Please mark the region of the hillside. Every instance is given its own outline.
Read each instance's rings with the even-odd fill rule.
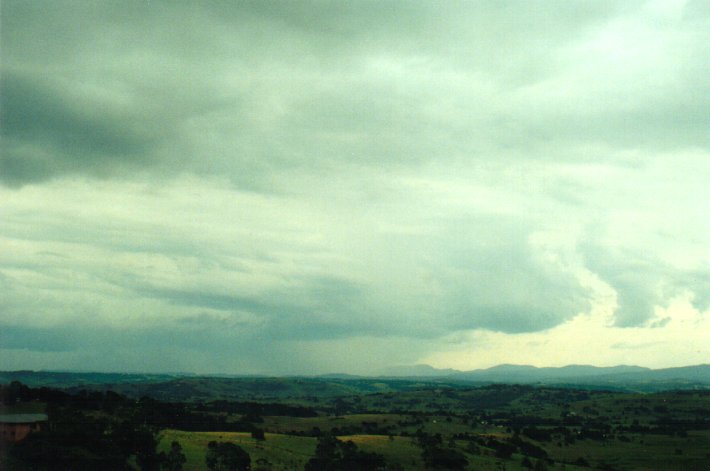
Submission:
[[[522,384],[593,390],[610,390],[632,392],[656,392],[674,390],[710,390],[710,365],[701,365],[653,370],[636,366],[597,367],[586,365],[573,365],[557,368],[540,368],[523,365],[501,365],[488,369],[451,373],[452,370],[437,370],[431,367],[419,366],[398,370],[409,374],[401,376],[361,377],[342,374],[313,377],[256,377],[204,376],[169,374],[142,374],[26,371],[0,372],[0,385],[18,381],[31,386],[47,386],[77,391],[81,389],[105,390],[109,389],[135,397],[147,396],[166,401],[206,401],[218,399],[247,400],[265,400],[287,398],[327,398],[443,388],[460,389],[491,384]]]

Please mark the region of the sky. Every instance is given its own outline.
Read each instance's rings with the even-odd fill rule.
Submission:
[[[420,364],[468,370],[509,363],[540,366],[633,364],[661,368],[710,362],[710,3],[704,0],[604,1],[252,1],[1,1],[0,150],[0,369],[266,374],[377,373],[391,366]]]

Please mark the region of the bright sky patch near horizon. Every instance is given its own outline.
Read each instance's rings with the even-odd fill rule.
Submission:
[[[666,367],[710,362],[710,3],[705,1],[239,2],[85,2],[4,0],[1,5],[2,65],[0,80],[0,369],[58,369],[296,374],[339,372],[372,374],[391,366],[423,363],[466,370],[506,363],[558,366],[573,363]]]

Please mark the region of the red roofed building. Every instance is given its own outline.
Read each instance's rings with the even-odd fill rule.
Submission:
[[[47,422],[47,414],[0,414],[0,440],[8,442],[17,442],[23,439],[30,433],[40,430],[43,424]]]

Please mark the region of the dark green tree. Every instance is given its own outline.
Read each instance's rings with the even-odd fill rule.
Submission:
[[[209,469],[216,471],[250,471],[251,459],[248,453],[236,444],[228,442],[221,442],[209,441],[205,460]]]
[[[185,462],[186,462],[186,457],[182,451],[182,447],[178,441],[172,441],[170,451],[162,456],[162,464],[163,468],[169,471],[181,471]]]
[[[134,430],[133,435],[133,444],[136,461],[142,471],[159,471],[161,464],[161,456],[156,452],[157,442],[156,433],[145,427]]]
[[[443,447],[443,440],[440,434],[430,435],[419,429],[416,434],[417,441],[422,450],[422,458],[427,469],[440,470],[464,470],[468,465],[468,461],[463,454],[453,449]]]
[[[465,456],[456,450],[436,447],[429,447],[423,451],[422,456],[426,466],[428,469],[439,470],[462,470],[466,469],[468,465],[468,461]]]
[[[533,468],[534,471],[546,471],[548,470],[548,466],[545,460],[537,460]]]
[[[330,435],[320,436],[316,450],[315,456],[306,463],[305,471],[370,471],[387,470],[388,468],[383,456],[375,453],[369,453],[358,450],[356,445],[351,441],[343,442]]]

